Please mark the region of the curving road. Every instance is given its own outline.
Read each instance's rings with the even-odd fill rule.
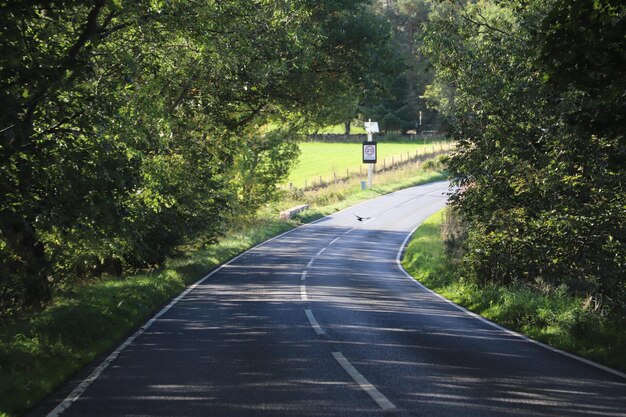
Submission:
[[[626,378],[548,349],[476,318],[414,283],[398,268],[397,255],[409,233],[426,218],[444,206],[447,183],[437,183],[407,189],[372,200],[292,231],[252,249],[211,274],[161,312],[107,358],[83,382],[57,394],[61,401],[34,411],[47,416],[378,416],[626,416]],[[369,218],[359,223],[354,214]]]

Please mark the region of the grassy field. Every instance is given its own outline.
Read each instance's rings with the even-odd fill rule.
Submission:
[[[99,281],[56,293],[54,302],[44,311],[9,322],[0,323],[0,417],[14,416],[26,410],[96,357],[121,341],[188,285],[198,280],[213,268],[266,239],[304,223],[373,197],[420,183],[445,179],[445,174],[436,170],[425,171],[413,163],[399,169],[377,175],[373,189],[361,191],[358,181],[348,182],[309,192],[285,193],[283,199],[260,210],[256,218],[241,223],[216,244],[203,248],[181,248],[182,255],[168,261],[164,268],[132,276],[103,278]],[[279,210],[304,202],[313,206],[299,218],[288,222],[278,220]]]
[[[305,182],[310,185],[314,182],[318,182],[320,175],[326,181],[333,177],[334,172],[338,178],[344,178],[350,174],[358,173],[361,169],[366,170],[362,161],[362,145],[358,143],[332,143],[304,142],[300,144],[301,155],[296,165],[292,171],[286,183],[292,183],[294,187],[305,188]],[[413,158],[417,155],[423,155],[450,146],[448,142],[439,141],[431,143],[401,142],[378,142],[377,148],[378,156],[378,168],[384,165],[389,166],[394,162],[406,161],[407,156]]]
[[[583,299],[569,295],[565,291],[557,290],[546,292],[523,285],[502,286],[493,284],[480,286],[461,280],[445,253],[445,245],[441,236],[441,228],[445,219],[445,209],[423,222],[417,230],[406,249],[403,264],[404,268],[420,282],[449,299],[505,327],[524,334],[534,339],[622,371],[626,371],[626,327],[623,318],[604,317],[585,309]]]

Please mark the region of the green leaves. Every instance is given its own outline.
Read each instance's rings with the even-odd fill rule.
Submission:
[[[564,284],[574,292],[604,295],[604,301],[617,308],[626,296],[622,266],[626,257],[626,217],[624,147],[626,124],[623,95],[625,58],[622,22],[626,8],[610,1],[572,3],[564,0],[520,2],[513,1],[498,2],[482,1],[464,6],[441,4],[432,15],[424,50],[431,58],[437,71],[437,83],[428,89],[429,100],[452,118],[455,136],[459,141],[457,154],[450,160],[450,169],[461,188],[452,199],[470,226],[465,255],[467,275],[479,281],[489,280],[507,282],[522,280],[530,285],[537,279],[554,287]]]
[[[78,0],[63,2],[13,2],[0,5],[0,54],[0,261],[7,278],[0,286],[0,308],[40,303],[50,296],[50,286],[71,284],[74,280],[128,268],[158,265],[179,246],[200,239],[211,241],[236,217],[251,213],[274,195],[276,182],[284,178],[297,152],[291,137],[302,120],[326,116],[336,100],[355,90],[376,66],[365,57],[384,50],[385,35],[373,25],[378,22],[361,0],[313,2],[303,1],[163,1]],[[261,127],[279,119],[285,125],[273,132],[260,132]]]

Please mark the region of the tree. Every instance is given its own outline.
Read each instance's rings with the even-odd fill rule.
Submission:
[[[209,240],[220,234],[240,212],[250,212],[271,197],[272,183],[284,176],[294,152],[290,126],[278,132],[254,133],[276,118],[295,126],[316,117],[345,91],[363,82],[373,68],[367,57],[384,50],[384,39],[377,31],[368,32],[365,26],[377,21],[362,1],[220,1],[161,1],[67,0],[10,2],[0,5],[0,182],[0,257],[3,279],[0,289],[3,310],[15,305],[39,305],[51,297],[51,285],[80,274],[87,276],[109,269],[118,272],[122,266],[158,265],[176,246],[201,236]],[[258,151],[251,159],[249,147]]]
[[[626,8],[614,1],[592,1],[574,2],[563,0],[521,2],[522,1],[481,1],[464,5],[441,2],[432,15],[425,48],[437,71],[437,82],[429,91],[437,107],[453,116],[454,135],[458,142],[458,152],[451,158],[450,169],[460,190],[453,197],[453,202],[470,226],[465,253],[466,275],[478,281],[520,282],[553,288],[562,285],[612,306],[621,305],[625,295],[623,271],[626,260],[626,219],[624,194],[625,118],[606,114],[624,114],[624,19]]]
[[[396,131],[405,132],[410,130],[438,128],[442,123],[436,111],[427,107],[423,98],[426,86],[431,84],[434,74],[431,70],[428,59],[419,50],[424,37],[423,25],[427,22],[431,7],[431,2],[423,0],[401,0],[397,1],[377,1],[376,10],[389,22],[392,32],[392,42],[394,55],[391,61],[391,69],[387,72],[386,88],[376,94],[365,95],[361,100],[359,108],[364,117],[380,121],[383,131]],[[420,113],[422,117],[420,126]]]

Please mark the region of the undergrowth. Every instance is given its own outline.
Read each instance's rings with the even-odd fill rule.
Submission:
[[[444,224],[446,213],[445,209],[426,220],[416,231],[406,249],[403,261],[404,268],[416,279],[434,291],[488,319],[505,327],[522,333],[534,339],[622,371],[626,371],[626,322],[622,316],[614,315],[608,316],[599,314],[586,307],[584,299],[570,294],[564,286],[547,291],[519,283],[510,285],[484,284],[479,285],[465,280],[462,276],[455,260],[446,255],[446,246],[441,235],[441,229]]]

